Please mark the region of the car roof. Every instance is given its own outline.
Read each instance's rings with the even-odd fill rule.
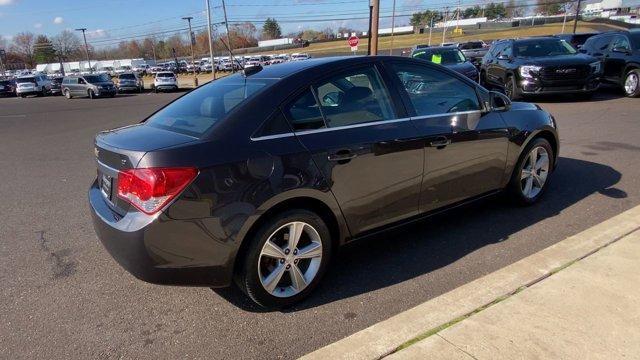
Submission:
[[[337,57],[314,58],[302,61],[288,62],[285,63],[272,65],[265,67],[260,71],[251,76],[255,78],[284,78],[295,73],[314,67],[330,63],[335,63],[336,65],[346,61],[363,57],[361,56],[357,56],[355,57],[351,56]]]

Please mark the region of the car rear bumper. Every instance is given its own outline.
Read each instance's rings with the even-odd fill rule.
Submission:
[[[98,187],[97,179],[90,188],[88,194],[93,223],[96,234],[107,251],[122,267],[138,279],[156,284],[218,287],[231,285],[233,261],[237,249],[231,244],[213,239],[206,231],[206,226],[203,221],[191,220],[187,221],[170,219],[162,213],[154,217],[138,213],[129,213],[122,218],[110,208]]]
[[[136,91],[141,88],[140,87],[136,85],[125,85],[121,86],[118,86],[118,90],[121,91]]]
[[[155,85],[155,88],[159,90],[174,90],[178,89],[178,86],[174,84],[168,85],[170,84],[158,84],[160,85]]]

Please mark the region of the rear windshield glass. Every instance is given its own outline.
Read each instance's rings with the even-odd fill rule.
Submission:
[[[632,32],[630,35],[631,40],[635,49],[640,49],[640,32]]]
[[[538,40],[531,40],[519,42],[516,42],[514,48],[514,56],[519,57],[542,57],[577,54],[577,52],[571,45],[564,40],[558,39],[540,39]]]
[[[161,77],[166,78],[174,77],[174,74],[172,73],[159,73],[158,72],[157,77]]]
[[[36,83],[36,82],[35,78],[31,77],[32,78],[20,78],[16,79],[16,83]]]
[[[152,116],[146,121],[147,125],[177,132],[196,137],[200,137],[218,121],[222,119],[244,101],[275,82],[275,79],[246,79],[240,76],[230,76],[210,83],[195,90],[179,99]]]
[[[89,83],[93,83],[106,82],[110,81],[110,77],[108,75],[104,74],[99,74],[101,75],[90,75],[84,76],[84,79]]]
[[[118,78],[123,79],[135,79],[135,76],[132,74],[122,74],[118,76],[120,77]]]

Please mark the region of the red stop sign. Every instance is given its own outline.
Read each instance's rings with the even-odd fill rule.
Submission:
[[[348,38],[348,43],[351,47],[355,47],[358,46],[359,40],[360,39],[356,36],[352,36]]]

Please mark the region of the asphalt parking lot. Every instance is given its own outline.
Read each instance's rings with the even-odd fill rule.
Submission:
[[[295,358],[355,332],[534,253],[640,203],[640,99],[628,99],[610,89],[587,102],[561,98],[535,99],[558,119],[561,141],[560,164],[541,203],[529,208],[514,207],[498,196],[345,248],[312,298],[285,312],[260,312],[234,290],[157,286],[140,282],[120,268],[100,245],[92,229],[85,192],[95,176],[92,136],[100,130],[135,123],[180,94],[120,95],[113,99],[0,98],[0,255],[0,358]]]

